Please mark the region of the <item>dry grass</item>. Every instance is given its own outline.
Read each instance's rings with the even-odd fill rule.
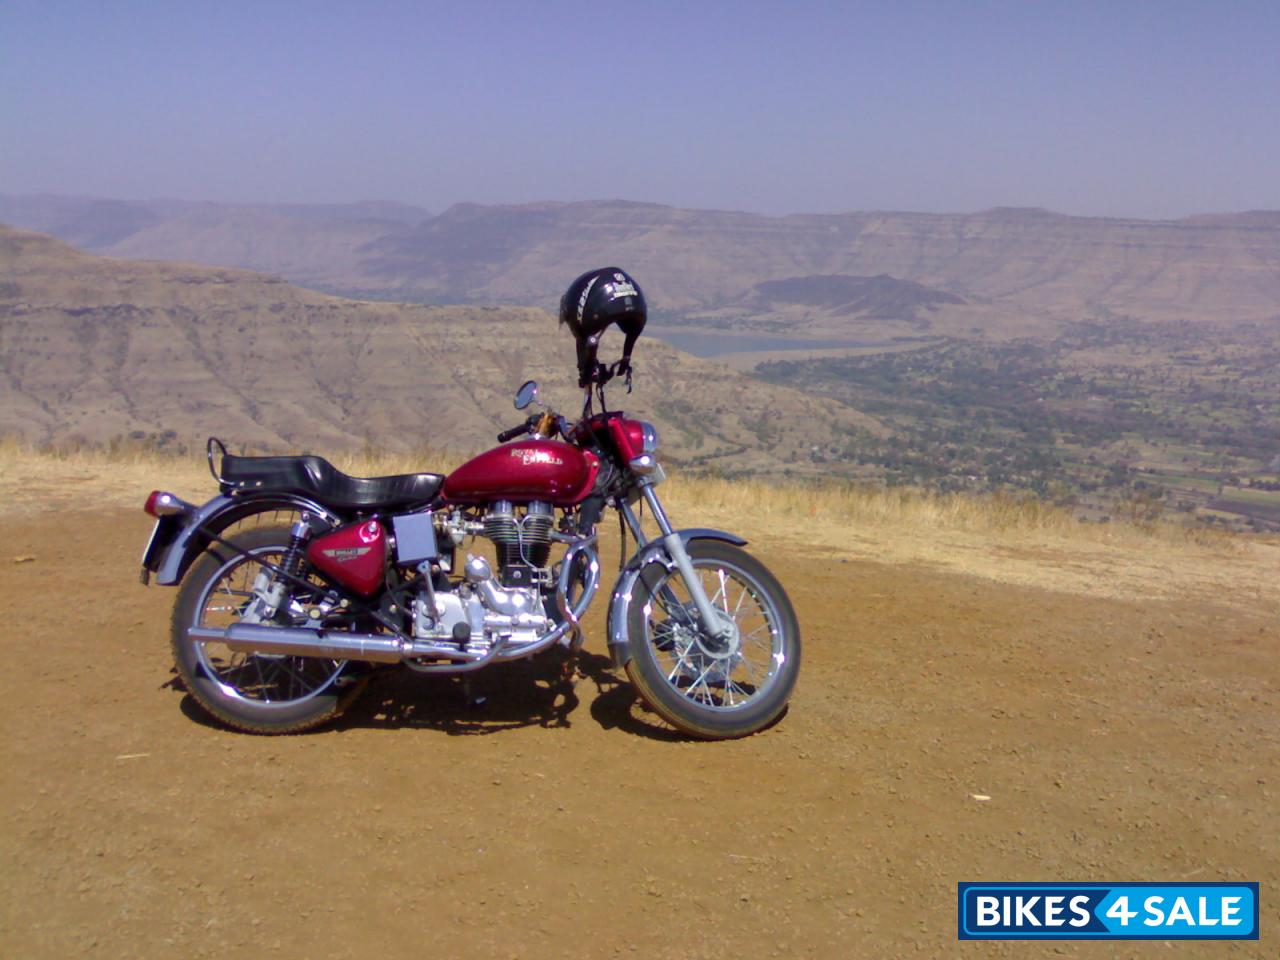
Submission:
[[[218,492],[203,451],[181,456],[157,450],[154,446],[124,441],[101,447],[77,445],[37,446],[13,437],[0,438],[0,513],[52,510],[107,504],[140,507],[149,492],[159,486],[189,500],[202,501]],[[368,450],[333,454],[327,457],[337,468],[356,475],[371,476],[414,472],[428,469],[445,472],[468,458],[468,452],[425,448],[413,453],[385,453]]]
[[[918,565],[1058,591],[1123,599],[1198,600],[1249,608],[1280,609],[1280,539],[1248,537],[1172,524],[1082,524],[1068,512],[1030,497],[935,495],[912,489],[840,484],[767,483],[680,475],[675,471],[662,492],[676,526],[714,526],[739,532],[768,549],[772,544],[847,559]],[[127,444],[108,449],[41,450],[15,440],[0,440],[0,514],[85,509],[110,505],[140,507],[150,489],[161,486],[190,500],[203,500],[217,492],[202,455],[178,457]],[[413,454],[384,454],[373,450],[333,457],[333,463],[349,473],[368,476],[427,470],[447,471],[467,457],[466,451],[423,450]]]
[[[847,483],[775,483],[694,477],[677,479],[673,486],[691,503],[715,509],[727,509],[769,517],[793,519],[807,517],[824,523],[922,526],[990,532],[1013,530],[1051,530],[1056,533],[1078,532],[1079,524],[1066,512],[1031,497],[939,495],[913,488]]]
[[[1087,595],[1123,599],[1196,600],[1273,611],[1280,607],[1280,539],[1235,535],[1168,522],[1091,524],[1078,522],[1070,512],[1029,497],[938,495],[911,489],[847,485],[776,484],[679,477],[671,482],[668,500],[677,520],[696,517],[699,525],[723,525],[749,535],[844,558],[927,565],[999,581]]]

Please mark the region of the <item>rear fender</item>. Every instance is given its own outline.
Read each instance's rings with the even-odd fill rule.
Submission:
[[[341,518],[312,500],[292,494],[273,493],[248,496],[230,496],[222,495],[215,497],[187,516],[183,528],[162,558],[156,573],[156,583],[163,585],[177,585],[196,558],[213,542],[209,534],[218,535],[237,522],[255,514],[279,511],[305,511],[336,526],[341,522]]]
[[[622,570],[615,585],[608,612],[607,633],[609,651],[615,667],[623,668],[632,656],[628,631],[628,614],[637,582],[644,565],[657,561],[672,567],[672,561],[661,539],[655,538],[637,551]],[[719,530],[704,528],[691,528],[676,531],[686,546],[693,540],[716,540],[738,546],[746,545],[748,541],[736,535]]]

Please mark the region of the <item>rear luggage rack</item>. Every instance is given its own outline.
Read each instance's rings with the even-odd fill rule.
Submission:
[[[207,441],[207,456],[210,472],[224,494],[251,488],[259,488],[263,486],[262,480],[249,481],[228,479],[224,474],[227,458],[235,459],[235,455],[230,455],[225,445],[219,438],[209,437]],[[218,463],[215,468],[215,447],[219,455]]]
[[[206,449],[209,468],[214,480],[221,486],[226,484],[221,473],[222,462],[228,454],[225,444],[218,438],[210,436],[207,441]],[[219,463],[216,468],[214,462],[215,446],[220,453]]]

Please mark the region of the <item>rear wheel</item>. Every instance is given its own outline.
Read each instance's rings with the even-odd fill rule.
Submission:
[[[193,566],[179,590],[172,621],[172,643],[177,669],[190,694],[205,710],[227,725],[246,732],[269,734],[295,733],[315,727],[337,715],[358,692],[362,684],[351,680],[348,661],[235,651],[216,641],[193,640],[186,633],[190,627],[224,628],[239,621],[288,623],[291,614],[299,614],[317,599],[296,585],[286,585],[276,609],[265,599],[273,577],[261,560],[280,565],[287,552],[291,534],[287,528],[260,528],[241,533],[228,539],[251,556],[238,554],[224,545],[214,544]]]
[[[628,675],[645,701],[668,722],[688,735],[704,739],[725,739],[749,735],[769,725],[783,713],[795,684],[800,664],[800,635],[795,613],[783,588],[762,563],[738,547],[717,541],[693,540],[686,547],[706,595],[728,632],[727,636],[712,638],[702,626],[686,582],[665,556],[643,567],[627,614],[631,657],[626,667]]]

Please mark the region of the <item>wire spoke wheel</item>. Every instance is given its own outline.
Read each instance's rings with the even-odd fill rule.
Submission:
[[[226,696],[265,706],[293,704],[320,694],[337,680],[345,661],[282,655],[265,655],[231,650],[217,641],[195,641],[195,655],[200,665]],[[271,577],[258,560],[279,565],[285,558],[285,550],[268,547],[253,551],[254,560],[237,556],[226,562],[206,585],[196,625],[221,630],[253,614],[261,599],[254,590],[255,582]],[[316,601],[321,593],[310,594],[291,586],[288,591],[287,608],[300,610]],[[277,620],[288,619],[277,614]]]
[[[646,618],[646,642],[651,645],[660,670],[668,684],[696,703],[714,709],[740,709],[778,677],[783,658],[783,642],[778,614],[760,591],[741,571],[719,565],[712,567],[695,563],[696,573],[717,615],[736,629],[731,640],[712,641],[698,623],[697,611],[686,584],[678,573],[669,573],[656,584],[651,612]]]
[[[653,562],[643,570],[628,618],[631,654],[627,670],[642,695],[660,715],[687,734],[708,738],[743,736],[771,723],[785,708],[799,667],[799,630],[786,593],[763,565],[741,549],[720,542],[694,541],[688,547],[695,573],[719,621],[719,635],[705,630],[687,583],[673,565]]]
[[[222,630],[237,622],[287,625],[305,620],[308,610],[320,601],[324,591],[317,577],[306,577],[317,586],[313,593],[290,583],[277,592],[278,603],[271,602],[272,575],[263,563],[280,564],[286,558],[289,530],[270,527],[236,535],[230,540],[251,555],[246,557],[223,547],[210,548],[184,581],[174,613],[173,642],[176,665],[190,693],[206,710],[230,726],[253,732],[295,732],[315,726],[336,714],[349,698],[343,684],[348,662],[334,659],[237,651],[216,640],[193,640],[185,632],[193,626]]]

